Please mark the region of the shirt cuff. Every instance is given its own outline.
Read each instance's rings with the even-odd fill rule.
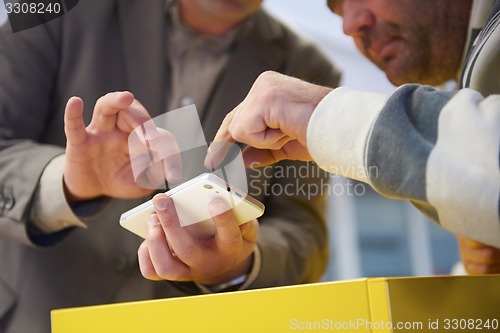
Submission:
[[[63,172],[65,157],[64,153],[52,159],[42,173],[38,187],[33,199],[33,207],[30,214],[31,225],[41,232],[47,234],[54,233],[70,227],[76,227],[87,228],[86,224],[81,221],[74,213],[66,199],[64,191],[63,176]]]
[[[260,251],[258,247],[256,247],[253,254],[253,260],[252,267],[249,273],[243,275],[231,280],[232,281],[225,282],[215,286],[208,286],[197,283],[195,283],[200,289],[204,294],[208,294],[223,291],[232,287],[239,285],[235,290],[244,290],[250,286],[256,279],[260,272],[261,262],[261,255]]]
[[[388,95],[375,93],[357,91],[346,87],[341,87],[333,90],[319,103],[312,115],[307,128],[307,147],[312,158],[323,170],[350,178],[369,183],[369,177],[365,163],[366,159],[366,145],[374,123],[386,102]]]

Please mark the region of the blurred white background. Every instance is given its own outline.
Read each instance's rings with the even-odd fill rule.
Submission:
[[[1,25],[6,21],[7,17],[6,11],[5,8],[3,0],[0,4],[0,25]]]

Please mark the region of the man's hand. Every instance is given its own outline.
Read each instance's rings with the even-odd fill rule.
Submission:
[[[140,269],[144,277],[154,280],[192,281],[206,285],[218,284],[228,281],[246,273],[250,270],[252,262],[252,254],[255,249],[259,227],[257,219],[238,226],[238,224],[232,212],[223,201],[217,200],[210,203],[209,210],[214,222],[216,231],[215,235],[207,239],[199,239],[194,237],[186,227],[181,227],[178,220],[173,201],[165,194],[159,194],[154,197],[153,201],[156,211],[149,219],[149,233],[147,238],[141,245],[138,251]]]
[[[457,236],[460,253],[465,270],[470,274],[496,274],[500,273],[500,249],[489,246],[463,237]]]
[[[73,97],[68,101],[65,111],[65,131],[67,139],[66,156],[64,171],[64,180],[66,188],[66,193],[69,201],[85,200],[105,195],[120,198],[133,198],[147,195],[152,191],[151,187],[139,187],[135,181],[130,158],[128,140],[130,133],[136,128],[142,128],[149,133],[142,134],[155,139],[150,140],[153,147],[144,148],[145,151],[150,148],[155,151],[176,148],[175,141],[169,133],[159,133],[155,126],[149,126],[145,129],[143,124],[154,124],[146,110],[134,97],[130,92],[114,92],[101,97],[96,103],[90,124],[85,128],[83,117],[83,101],[77,97]],[[175,143],[166,145],[166,141]]]
[[[315,85],[274,72],[268,71],[260,75],[255,82],[245,99],[231,112],[225,118],[213,141],[218,142],[240,142],[249,145],[244,152],[245,163],[249,166],[264,165],[271,164],[284,159],[299,160],[307,161],[311,159],[307,147],[307,126],[312,113],[317,105],[332,89]],[[211,148],[208,155],[217,160],[220,153]]]

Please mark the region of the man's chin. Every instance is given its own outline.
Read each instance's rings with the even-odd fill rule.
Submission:
[[[396,60],[398,59],[391,59],[385,63],[384,68],[382,69],[385,73],[387,78],[393,85],[398,86],[408,83],[418,83],[423,84],[426,82],[422,82],[420,76],[418,72],[406,69],[403,65]]]
[[[411,81],[407,80],[403,78],[399,77],[390,76],[386,74],[387,79],[388,77],[389,82],[396,86],[399,86],[408,83],[412,82]],[[413,82],[413,83],[417,83],[415,82]]]

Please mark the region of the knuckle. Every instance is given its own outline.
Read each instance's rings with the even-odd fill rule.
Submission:
[[[138,100],[134,98],[134,99],[131,105],[132,107],[137,108],[137,110],[141,111],[145,111],[146,110],[143,104]]]
[[[220,240],[220,247],[224,249],[232,249],[240,247],[242,243],[242,238],[240,233],[235,233],[235,234],[229,237],[225,237],[224,239]]]
[[[249,233],[252,232],[256,234],[258,234],[259,228],[260,226],[258,220],[254,219],[254,220],[248,222],[240,225],[240,229],[242,236],[244,236]]]
[[[114,97],[116,93],[114,92],[109,92],[99,98],[98,99],[96,103],[97,105],[97,103],[101,104],[105,103]]]
[[[179,277],[175,274],[175,270],[172,269],[171,265],[167,264],[163,264],[159,265],[155,265],[156,273],[161,279],[170,280],[175,280]]]
[[[170,229],[179,226],[179,223],[176,215],[172,213],[168,212],[158,212],[157,214],[159,215],[161,226],[162,224],[163,228]]]
[[[476,265],[475,268],[474,274],[481,274],[479,275],[489,274],[490,269],[489,268],[487,265]]]
[[[469,262],[465,262],[463,263],[466,270],[469,274],[478,275],[488,274],[488,269],[487,265],[477,264]]]
[[[182,258],[182,260],[186,265],[195,267],[199,265],[203,265],[204,261],[205,260],[201,260],[202,257],[198,251],[190,247],[189,247],[181,249],[175,251],[178,257]]]
[[[157,275],[156,275],[155,271],[148,267],[143,267],[141,264],[140,269],[141,273],[143,277],[150,280],[154,280],[157,279]]]
[[[500,250],[496,248],[490,247],[487,248],[483,249],[484,257],[486,262],[489,263],[493,263],[500,260]]]
[[[269,70],[262,72],[258,77],[256,81],[256,82],[261,83],[265,83],[274,81],[275,77],[276,79],[277,74],[276,72]]]
[[[232,111],[228,113],[224,116],[223,123],[230,122],[234,115],[234,111]]]
[[[232,138],[236,140],[237,141],[241,141],[245,139],[246,135],[245,129],[243,127],[234,125],[231,125],[229,128],[229,132]]]

